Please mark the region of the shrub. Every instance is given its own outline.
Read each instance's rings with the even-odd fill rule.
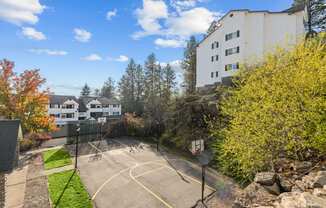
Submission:
[[[274,54],[268,55],[262,64],[250,67],[243,67],[235,78],[235,88],[230,89],[230,95],[222,101],[222,114],[229,119],[228,126],[221,131],[218,125],[211,124],[212,134],[219,137],[215,143],[215,149],[217,153],[219,163],[223,170],[237,178],[246,181],[252,179],[255,173],[262,170],[273,170],[275,163],[280,156],[300,160],[309,160],[326,154],[326,55],[325,57],[326,48],[323,37],[303,42],[290,51],[280,49]]]
[[[31,149],[39,147],[42,143],[44,141],[51,139],[51,137],[48,133],[44,132],[40,133],[29,133],[24,136],[24,139],[20,140],[20,151],[27,151]]]
[[[110,123],[107,130],[107,134],[112,137],[127,136],[134,136],[139,137],[146,136],[146,131],[145,124],[144,120],[140,117],[137,117],[135,114],[131,113],[126,113],[122,118],[121,120]]]

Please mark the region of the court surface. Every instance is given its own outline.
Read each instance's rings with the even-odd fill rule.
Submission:
[[[128,139],[108,139],[101,141],[82,143],[79,148],[81,156],[78,159],[78,167],[82,181],[85,185],[93,201],[94,205],[98,208],[124,208],[137,207],[142,208],[147,207],[154,208],[173,207],[188,208],[194,206],[201,197],[201,167],[183,159],[164,152],[158,152],[147,144],[142,143],[136,140]],[[214,185],[216,179],[208,173],[207,178],[208,184],[205,188],[205,197],[215,191]],[[71,146],[67,148],[73,153],[75,146]]]

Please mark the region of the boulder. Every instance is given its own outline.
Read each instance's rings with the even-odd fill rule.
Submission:
[[[290,192],[292,188],[293,184],[291,181],[282,176],[278,176],[279,180],[279,185],[282,192]]]
[[[317,196],[318,197],[326,198],[326,189],[320,188],[315,188],[313,191],[313,195]]]
[[[305,186],[304,182],[300,181],[301,180],[297,180],[294,182],[294,186],[293,184],[291,191],[294,192],[304,192],[305,188]]]
[[[314,179],[313,183],[313,187],[316,188],[323,188],[324,185],[325,187],[326,183],[326,171],[319,171]]]
[[[312,168],[313,164],[311,162],[307,161],[296,161],[291,164],[291,169],[292,169],[297,172],[302,173],[307,171]]]
[[[254,180],[257,183],[263,185],[271,186],[272,185],[276,182],[276,174],[273,172],[259,172],[261,173],[257,173]]]
[[[326,199],[325,199],[315,196],[308,192],[304,192],[303,194],[302,192],[298,200],[298,202],[299,200],[301,204],[302,202],[303,208],[326,208]]]
[[[274,185],[268,186],[263,186],[268,192],[274,195],[279,195],[281,192],[279,185],[276,183],[272,184]]]
[[[280,207],[289,208],[302,208],[301,204],[298,200],[299,197],[301,193],[297,192],[288,192],[284,193],[279,196],[280,200]]]
[[[314,184],[315,178],[317,174],[318,173],[312,172],[302,178],[302,182],[303,182],[305,188],[310,188],[311,190],[314,186]]]

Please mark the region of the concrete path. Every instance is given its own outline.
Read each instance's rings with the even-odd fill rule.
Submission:
[[[50,175],[54,173],[57,173],[70,170],[74,169],[74,165],[72,164],[73,165],[69,165],[65,166],[52,169],[48,170],[45,170],[44,173],[46,175]]]
[[[25,194],[26,182],[27,171],[28,167],[26,165],[25,167],[15,170],[11,173],[7,175],[6,188],[6,193],[5,208],[18,208],[23,207]]]

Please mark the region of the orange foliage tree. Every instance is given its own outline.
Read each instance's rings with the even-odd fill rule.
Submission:
[[[39,70],[26,70],[20,74],[13,73],[14,63],[5,59],[0,62],[0,115],[8,119],[20,119],[21,121],[22,127],[25,133],[30,132],[35,132],[50,131],[55,129],[54,120],[53,118],[48,116],[47,109],[47,105],[49,102],[49,89],[41,90],[42,87],[46,80],[39,75]]]

